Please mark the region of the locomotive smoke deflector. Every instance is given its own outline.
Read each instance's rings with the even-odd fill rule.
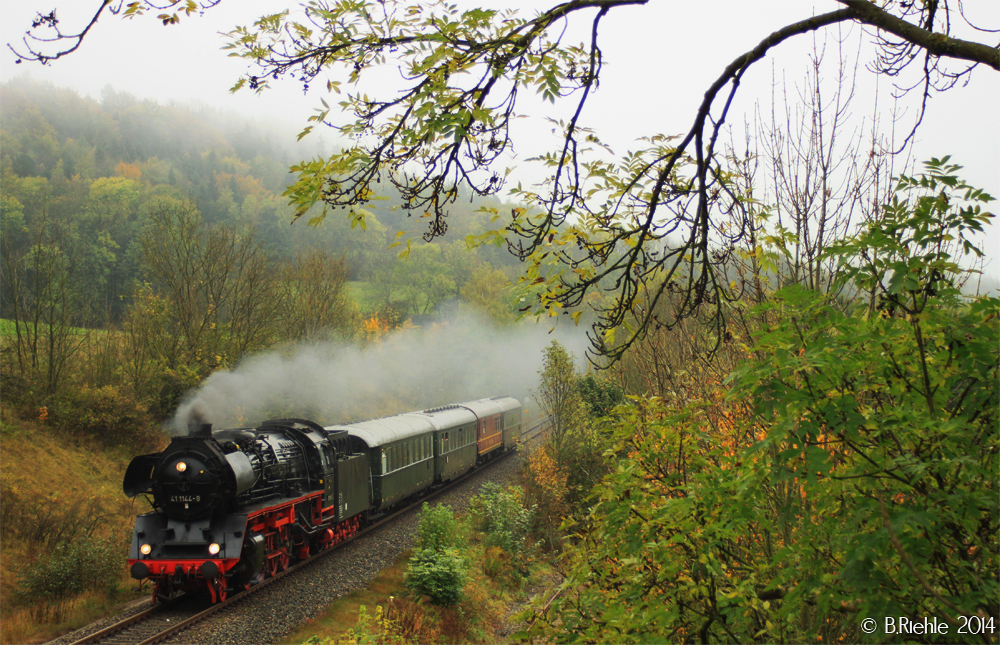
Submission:
[[[126,471],[123,481],[123,492],[130,498],[140,494],[151,492],[152,478],[153,469],[161,457],[162,453],[151,454],[138,456],[132,459]]]

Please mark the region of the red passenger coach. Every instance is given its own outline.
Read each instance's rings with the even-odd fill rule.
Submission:
[[[504,408],[498,399],[483,399],[462,404],[462,406],[472,411],[478,417],[477,430],[478,458],[479,462],[485,461],[502,452],[504,424],[503,420]]]

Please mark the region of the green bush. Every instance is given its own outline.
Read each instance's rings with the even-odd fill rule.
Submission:
[[[577,379],[577,387],[593,418],[609,416],[615,407],[625,402],[625,394],[623,389],[617,385],[607,380],[598,378],[591,374],[587,374]]]
[[[165,417],[171,414],[177,407],[185,395],[191,390],[199,386],[203,380],[209,376],[210,371],[203,373],[196,366],[180,365],[172,369],[165,369],[151,378],[158,386],[155,400],[150,401],[150,413],[160,417]]]
[[[417,532],[417,548],[438,551],[448,548],[458,548],[462,543],[462,529],[461,524],[454,516],[453,510],[448,505],[438,505],[431,508],[426,502],[422,508],[420,521]]]
[[[112,385],[99,388],[84,388],[77,390],[65,390],[51,399],[47,405],[49,419],[56,425],[80,433],[93,436],[110,446],[125,446],[138,451],[155,449],[161,438],[160,431],[143,404]]]
[[[472,498],[470,506],[478,528],[484,533],[487,547],[498,547],[513,555],[523,553],[526,548],[526,539],[532,523],[533,509],[524,508],[521,490],[514,487],[505,489],[496,483],[488,482],[482,486],[480,494]]]
[[[409,567],[405,577],[405,586],[416,593],[428,596],[433,605],[450,606],[458,603],[467,580],[466,573],[466,563],[456,548],[446,548],[442,550],[424,549],[416,551],[409,561]]]
[[[114,590],[121,575],[125,554],[122,543],[114,539],[100,539],[89,536],[84,536],[72,541],[59,544],[24,568],[21,574],[21,588],[17,593],[17,599],[26,604],[40,601],[61,602],[87,590]]]

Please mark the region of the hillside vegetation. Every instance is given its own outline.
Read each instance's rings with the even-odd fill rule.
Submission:
[[[0,459],[0,495],[3,501],[0,518],[0,598],[3,609],[1,642],[8,643],[43,642],[115,610],[119,603],[139,598],[134,580],[130,580],[121,561],[130,541],[134,516],[148,508],[143,500],[126,500],[121,491],[121,476],[131,456],[127,449],[94,447],[93,438],[54,428],[42,411],[36,420],[13,419],[5,412],[0,427],[1,454]]]
[[[444,304],[472,310],[502,326],[515,320],[511,259],[493,245],[467,252],[464,236],[479,232],[490,220],[465,199],[466,223],[431,245],[412,239],[408,214],[389,193],[373,202],[372,214],[361,227],[335,216],[316,226],[295,223],[284,196],[290,155],[258,124],[207,110],[153,103],[107,88],[98,101],[22,78],[0,86],[0,246],[2,316],[0,323],[0,391],[4,428],[2,445],[4,570],[0,584],[5,643],[49,636],[116,598],[123,587],[128,527],[138,509],[120,493],[121,476],[130,456],[158,449],[166,441],[159,427],[184,395],[208,376],[258,352],[328,339],[367,346],[408,321],[433,321]]]
[[[598,373],[580,374],[574,356],[556,341],[545,350],[534,399],[553,424],[547,446],[531,453],[520,490],[492,499],[505,510],[482,514],[481,566],[525,581],[530,558],[551,557],[565,582],[555,602],[526,612],[522,637],[555,642],[876,642],[894,635],[863,631],[862,620],[887,616],[940,617],[950,628],[940,641],[996,642],[995,632],[958,635],[963,616],[983,625],[1000,618],[1000,499],[996,487],[1000,464],[1000,300],[972,289],[993,197],[965,182],[948,156],[898,175],[859,138],[844,153],[827,131],[819,95],[809,106],[814,131],[791,134],[808,154],[796,160],[737,153],[712,198],[728,200],[698,263],[664,235],[638,240],[650,257],[679,257],[673,268],[629,254],[630,237],[614,237],[625,220],[559,221],[519,278],[504,247],[504,214],[534,222],[532,209],[459,198],[448,234],[426,245],[411,235],[400,199],[386,190],[357,212],[311,213],[290,227],[282,152],[237,123],[108,91],[99,102],[22,80],[4,85],[0,204],[4,319],[0,339],[4,496],[4,641],[36,635],[80,606],[116,599],[131,508],[115,490],[126,457],[162,446],[161,422],[192,387],[264,349],[282,355],[327,339],[362,347],[389,340],[399,327],[431,321],[446,310],[469,308],[501,328],[529,309],[582,322],[585,311],[597,310]],[[455,544],[434,544],[415,551],[406,576],[414,595],[451,607],[463,597],[465,557]],[[628,279],[595,278],[607,266],[618,267]],[[821,160],[840,155],[851,168],[830,168]],[[766,185],[778,175],[796,178],[787,185]]]

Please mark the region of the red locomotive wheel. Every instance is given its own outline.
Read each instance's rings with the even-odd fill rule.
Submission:
[[[290,528],[286,526],[280,529],[274,540],[275,546],[275,551],[268,555],[268,560],[267,564],[269,576],[273,577],[287,569],[290,562],[290,550],[292,546]]]
[[[285,570],[287,566],[288,557],[279,552],[272,557],[268,557],[267,565],[268,577],[273,577]]]

